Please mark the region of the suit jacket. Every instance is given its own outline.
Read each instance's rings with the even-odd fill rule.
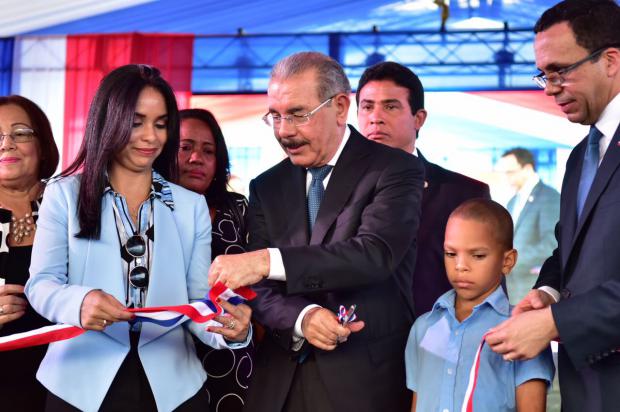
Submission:
[[[446,225],[450,213],[464,201],[473,198],[483,198],[490,199],[489,185],[443,168],[426,160],[418,150],[418,155],[424,165],[426,174],[422,202],[422,214],[418,236],[418,249],[417,260],[413,277],[413,290],[415,309],[418,316],[431,310],[434,303],[441,295],[453,288],[448,280],[444,263],[444,241]]]
[[[76,209],[80,180],[79,176],[64,178],[47,185],[39,216],[30,269],[31,276],[26,286],[26,296],[35,310],[53,322],[80,326],[80,314],[81,304],[86,294],[95,289],[100,289],[112,295],[121,302],[125,301],[125,282],[121,264],[120,247],[113,212],[111,196],[102,196],[101,239],[93,240],[74,237],[79,227]],[[154,203],[154,218],[155,240],[146,306],[178,305],[203,298],[208,291],[207,274],[210,263],[210,245],[211,237],[209,211],[203,197],[170,183],[175,206],[174,211],[157,199]],[[97,411],[130,348],[128,323],[120,322],[108,326],[103,332],[89,331],[75,338],[50,344],[36,377],[51,392],[81,410]],[[189,330],[207,344],[219,348],[227,346],[221,336],[206,332],[204,326],[189,321],[167,328],[143,322],[138,349],[139,355],[159,410],[172,410],[195,394],[205,382],[206,374],[196,354]]]
[[[318,304],[336,313],[340,305],[357,304],[357,317],[365,322],[365,328],[332,351],[324,352],[306,343],[302,351],[313,351],[318,369],[334,410],[374,411],[381,410],[404,411],[409,409],[411,396],[405,385],[404,351],[409,330],[414,320],[411,290],[411,275],[415,262],[415,238],[418,229],[423,178],[423,167],[418,159],[404,152],[367,140],[352,128],[350,136],[332,172],[312,233],[308,233],[306,210],[306,169],[293,165],[288,158],[256,178],[250,186],[249,226],[250,248],[278,247],[281,251],[286,274],[286,282],[264,281],[255,288],[259,295],[254,303],[256,319],[268,328],[266,336],[258,349],[255,373],[246,404],[247,411],[277,411],[283,408],[298,362],[299,353],[291,350],[293,328],[300,311],[309,304]]]
[[[586,138],[577,145],[568,159],[561,195],[560,219],[555,231],[558,245],[552,256],[544,262],[536,287],[550,286],[561,292],[561,300],[550,307],[561,339],[559,354],[559,379],[564,411],[604,411],[617,410],[620,400],[620,356],[617,350],[620,346],[620,254],[617,250],[620,240],[620,128],[618,128],[600,164],[583,209],[581,217],[577,221],[576,202],[582,165],[587,143]]]
[[[507,278],[507,284],[511,302],[515,303],[519,301],[529,292],[536,281],[539,269],[547,258],[557,246],[554,234],[554,227],[559,218],[560,196],[556,190],[539,180],[532,190],[515,224],[513,243],[518,252],[517,263]],[[515,202],[513,197],[510,202]]]

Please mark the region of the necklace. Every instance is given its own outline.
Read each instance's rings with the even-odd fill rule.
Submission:
[[[20,244],[25,236],[27,237],[36,230],[36,224],[32,217],[32,212],[26,214],[21,218],[18,219],[14,216],[12,216],[11,231],[15,243]]]
[[[20,244],[23,240],[33,234],[36,229],[36,225],[32,210],[34,200],[39,198],[43,190],[43,185],[38,180],[26,190],[13,190],[0,185],[0,199],[10,200],[8,202],[0,201],[0,208],[11,210],[12,214],[10,229],[10,234],[16,244]],[[28,210],[31,210],[20,218],[16,218],[16,212]]]

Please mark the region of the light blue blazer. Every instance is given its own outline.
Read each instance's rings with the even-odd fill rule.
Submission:
[[[77,205],[80,176],[64,178],[47,185],[37,224],[29,278],[24,292],[35,310],[53,322],[80,326],[80,308],[85,295],[94,289],[100,289],[112,295],[121,302],[125,302],[125,283],[112,205],[112,196],[103,196],[100,240],[77,239],[74,235],[79,229]],[[174,204],[174,212],[159,199],[154,202],[155,241],[146,306],[177,305],[203,298],[208,291],[207,277],[210,261],[211,225],[207,206],[204,197],[170,183]],[[37,374],[38,380],[55,395],[84,411],[98,410],[117,372],[130,349],[128,323],[120,322],[107,327],[103,332],[89,331],[76,338],[51,344]],[[221,335],[206,332],[205,325],[188,321],[171,328],[145,323],[142,327],[138,351],[159,411],[171,411],[195,394],[207,379],[196,353],[189,330],[205,343],[216,348],[246,346],[249,340],[242,344],[227,345]]]

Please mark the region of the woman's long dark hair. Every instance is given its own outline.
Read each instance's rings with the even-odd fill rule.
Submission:
[[[161,76],[157,68],[141,64],[133,64],[119,67],[103,78],[90,107],[84,137],[78,155],[71,165],[60,174],[66,176],[82,171],[77,207],[80,230],[75,236],[82,238],[99,239],[101,227],[102,196],[106,180],[106,171],[116,155],[128,144],[131,134],[135,111],[139,95],[145,87],[152,87],[161,93],[165,101],[167,112],[167,139],[161,153],[154,161],[153,168],[167,180],[175,181],[177,176],[177,155],[179,144],[179,118],[177,104],[172,88]]]
[[[228,184],[230,177],[230,162],[226,143],[221,129],[213,114],[209,110],[194,108],[196,109],[186,109],[180,111],[180,119],[195,119],[205,123],[213,135],[215,143],[215,149],[216,167],[214,177],[212,181],[204,194],[209,205],[213,206],[217,209],[230,211],[232,217],[241,233],[245,233],[245,225],[244,218],[234,196],[228,190]]]

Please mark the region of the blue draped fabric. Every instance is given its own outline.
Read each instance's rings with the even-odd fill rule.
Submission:
[[[10,95],[11,91],[11,83],[13,59],[14,38],[0,38],[0,96]]]

